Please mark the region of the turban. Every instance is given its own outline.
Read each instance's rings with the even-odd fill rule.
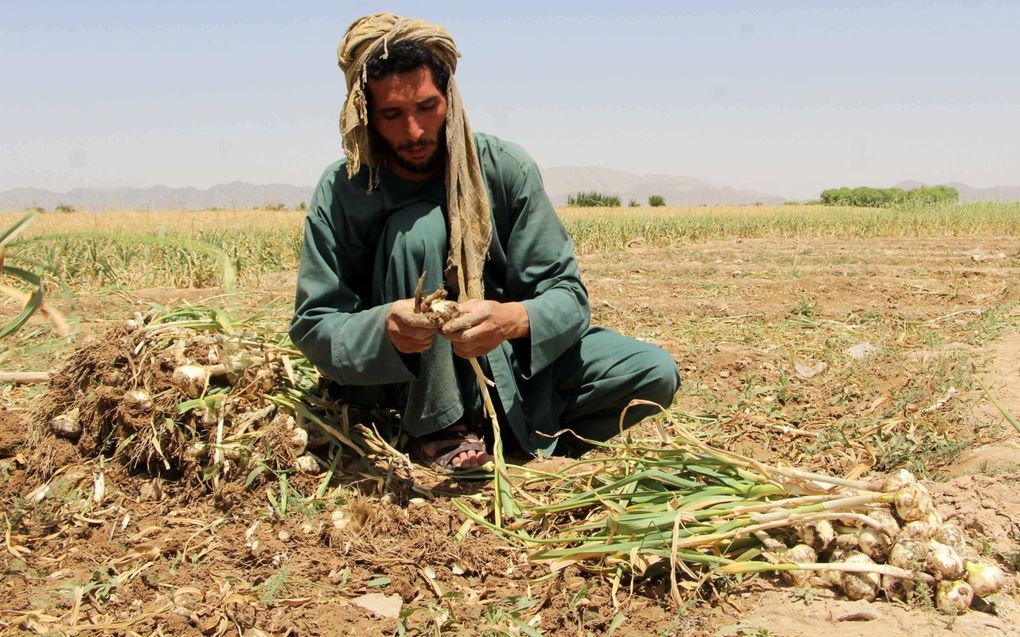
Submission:
[[[349,178],[358,173],[363,163],[369,167],[369,191],[378,183],[378,169],[383,159],[375,155],[370,143],[367,101],[367,61],[379,52],[385,58],[388,54],[388,46],[396,42],[410,40],[422,43],[450,73],[446,94],[447,110],[445,129],[447,155],[445,170],[449,248],[446,266],[446,284],[456,284],[459,301],[484,298],[482,271],[492,236],[489,201],[474,141],[453,76],[460,53],[447,30],[441,26],[418,20],[403,18],[390,13],[380,13],[360,18],[349,27],[338,47],[338,64],[346,76],[347,96],[340,118],[340,129]]]

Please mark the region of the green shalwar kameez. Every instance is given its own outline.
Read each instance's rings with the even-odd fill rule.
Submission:
[[[426,272],[425,291],[440,288],[447,255],[446,194],[442,176],[425,182],[409,182],[382,168],[380,185],[369,194],[367,168],[348,180],[344,160],[329,166],[318,184],[309,206],[297,288],[296,309],[289,332],[294,343],[324,374],[343,387],[347,399],[361,403],[403,401],[389,406],[403,409],[402,426],[415,437],[438,431],[460,420],[481,421],[480,401],[469,366],[453,353],[450,343],[437,335],[430,350],[412,355],[399,353],[388,339],[383,322],[391,302],[412,297],[420,274]],[[522,301],[530,320],[530,337],[503,343],[480,361],[494,382],[502,417],[525,451],[552,453],[558,440],[545,436],[568,426],[583,437],[604,440],[619,432],[619,413],[633,397],[670,405],[680,380],[672,358],[658,347],[590,326],[587,292],[580,279],[572,244],[544,190],[539,172],[533,160],[518,146],[485,134],[474,135],[491,206],[493,237],[483,275],[486,298],[502,302]],[[627,427],[651,412],[648,408],[628,411]],[[579,452],[585,446],[570,436],[565,452]]]

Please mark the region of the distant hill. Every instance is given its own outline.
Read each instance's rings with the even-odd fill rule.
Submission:
[[[0,210],[20,210],[37,206],[49,210],[62,203],[83,210],[197,210],[211,208],[222,208],[226,209],[259,207],[270,204],[282,204],[288,207],[294,207],[309,200],[314,188],[280,184],[256,185],[244,182],[231,182],[203,190],[189,187],[172,188],[163,186],[144,188],[79,188],[62,193],[32,188],[18,188],[0,192]]]
[[[632,199],[646,206],[649,195],[662,195],[668,205],[675,206],[708,204],[731,205],[760,203],[767,204],[781,203],[786,199],[777,195],[719,186],[691,177],[671,175],[641,175],[619,170],[595,167],[555,167],[542,170],[546,190],[555,205],[566,204],[568,195],[580,192],[597,191],[604,194],[619,196],[624,207]]]
[[[977,188],[958,182],[949,182],[944,184],[955,188],[959,193],[961,202],[982,201],[1015,201],[1020,200],[1020,186],[1006,186],[1002,185],[986,188]],[[905,190],[930,185],[936,185],[913,180],[906,180],[898,183],[894,186]]]
[[[313,188],[283,184],[256,185],[244,182],[232,182],[205,189],[157,186],[146,188],[82,188],[61,192],[32,188],[16,188],[0,192],[0,210],[18,211],[33,207],[51,210],[62,203],[82,210],[186,210],[247,208],[278,204],[293,208],[310,200]],[[632,199],[646,206],[649,195],[662,195],[671,206],[711,204],[725,205],[782,203],[786,198],[777,195],[714,185],[692,177],[672,175],[642,175],[619,170],[596,167],[555,167],[542,170],[546,191],[555,205],[564,205],[569,194],[592,191],[619,196],[624,207]],[[963,202],[986,200],[999,201],[1020,200],[1020,186],[997,186],[990,188],[977,188],[957,182],[947,184],[957,189]],[[907,189],[928,185],[920,181],[908,180],[899,182],[896,187]]]
[[[314,188],[280,184],[256,185],[244,182],[231,182],[203,190],[190,187],[175,188],[160,186],[145,188],[82,188],[61,192],[32,188],[18,188],[0,192],[0,210],[21,210],[37,206],[51,210],[62,203],[82,210],[114,210],[137,209],[162,210],[198,210],[212,208],[246,208],[277,204],[293,207],[309,200]],[[592,190],[619,196],[624,206],[632,199],[646,206],[649,195],[662,195],[669,205],[779,203],[785,199],[776,195],[716,186],[704,181],[689,177],[668,175],[640,175],[618,170],[593,167],[556,167],[542,171],[547,191],[555,205],[565,204],[569,194]]]

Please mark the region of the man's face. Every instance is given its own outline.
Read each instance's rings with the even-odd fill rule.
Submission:
[[[440,170],[445,151],[445,124],[447,109],[446,98],[435,85],[430,70],[426,65],[410,71],[388,75],[382,78],[368,81],[368,89],[370,100],[370,123],[385,146],[392,160],[389,164],[390,169],[399,176],[412,180],[424,180],[434,175]]]

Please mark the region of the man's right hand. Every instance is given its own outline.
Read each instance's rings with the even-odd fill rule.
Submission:
[[[409,354],[423,352],[431,347],[433,338],[438,330],[425,315],[414,313],[414,299],[406,299],[393,302],[385,318],[385,324],[387,335],[397,351]]]

